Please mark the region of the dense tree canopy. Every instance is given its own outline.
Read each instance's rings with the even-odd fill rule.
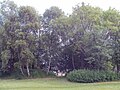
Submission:
[[[7,0],[0,3],[0,61],[1,71],[6,72],[11,72],[16,69],[16,68],[20,70],[23,75],[30,76],[30,69],[41,69],[48,73],[51,71],[61,71],[68,72],[75,69],[106,70],[111,70],[119,72],[120,70],[120,16],[120,12],[115,9],[110,8],[105,11],[97,7],[93,7],[89,5],[82,4],[81,6],[77,6],[73,8],[73,11],[71,15],[65,15],[62,10],[55,6],[51,7],[45,11],[43,15],[39,15],[37,11],[33,7],[29,6],[21,6],[19,7],[12,1]]]

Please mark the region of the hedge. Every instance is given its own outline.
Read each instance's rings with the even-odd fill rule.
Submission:
[[[99,82],[112,81],[119,80],[120,79],[118,74],[114,72],[110,71],[103,71],[89,70],[73,70],[75,71],[71,71],[71,72],[67,74],[67,80],[68,80],[72,82],[88,83]]]

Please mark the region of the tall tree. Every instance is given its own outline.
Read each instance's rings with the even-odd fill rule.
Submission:
[[[56,60],[54,60],[57,55],[58,57],[58,53],[56,52],[60,51],[58,49],[59,42],[59,38],[57,34],[57,32],[52,26],[52,22],[56,19],[63,15],[63,14],[62,10],[57,7],[51,7],[51,8],[46,10],[43,15],[43,32],[44,32],[42,36],[43,40],[42,40],[44,44],[44,48],[46,52],[48,60],[48,64],[46,65],[48,65],[47,70],[47,74],[50,70],[51,68],[51,64]]]

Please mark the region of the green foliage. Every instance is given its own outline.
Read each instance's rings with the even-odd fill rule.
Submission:
[[[105,11],[104,11],[98,7],[94,7],[89,5],[82,4],[82,6],[77,6],[73,8],[73,13],[69,16],[64,14],[64,13],[60,8],[53,6],[46,10],[43,15],[39,15],[37,11],[33,7],[29,6],[21,6],[19,7],[12,1],[7,0],[0,3],[0,63],[2,63],[2,68],[11,73],[16,68],[18,68],[23,76],[27,73],[29,77],[33,73],[33,77],[39,76],[40,72],[35,70],[35,72],[30,69],[41,68],[47,71],[47,73],[60,70],[61,71],[66,72],[70,70],[77,69],[103,70],[114,71],[120,72],[120,21],[120,12],[115,9],[111,8]],[[91,72],[90,73],[91,76]]]
[[[30,72],[31,72],[31,76],[30,77],[24,76],[22,75],[19,69],[15,69],[17,70],[13,71],[13,73],[11,73],[10,77],[15,79],[19,79],[32,78],[43,78],[47,76],[48,75],[44,72],[40,70],[35,69],[31,69]]]
[[[101,82],[110,81],[119,80],[118,74],[114,72],[108,71],[98,71],[94,70],[96,71],[92,70],[77,70],[73,71],[69,73],[68,72],[67,78],[69,81],[74,82],[86,83]]]
[[[53,77],[56,77],[54,74],[49,72],[47,75],[46,72],[43,71],[38,69],[30,69],[31,75],[30,77],[27,77],[27,75],[25,76],[22,75],[20,70],[17,68],[15,70],[10,73],[11,72],[5,72],[1,71],[0,74],[0,78],[5,78],[16,79],[21,80],[19,79],[24,79],[37,78],[42,78],[51,77],[49,78]]]
[[[11,56],[11,52],[8,50],[4,50],[6,51],[2,51],[1,54],[2,63],[2,67],[5,68],[8,63],[9,60]]]
[[[31,77],[34,78],[40,78],[51,77],[55,77],[55,75],[51,72],[50,71],[47,75],[45,71],[34,69],[33,69],[29,71],[31,71]]]
[[[31,71],[30,69],[32,77],[35,78],[42,78],[46,77],[46,73],[40,70],[38,70],[32,69]]]

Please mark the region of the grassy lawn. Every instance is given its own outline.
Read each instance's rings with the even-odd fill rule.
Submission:
[[[66,81],[68,80],[62,79],[49,78],[45,79],[37,79],[21,80],[0,80],[0,90],[120,90],[120,82],[112,82],[96,83],[90,83],[88,84],[82,83],[83,84],[79,83],[73,83]]]

